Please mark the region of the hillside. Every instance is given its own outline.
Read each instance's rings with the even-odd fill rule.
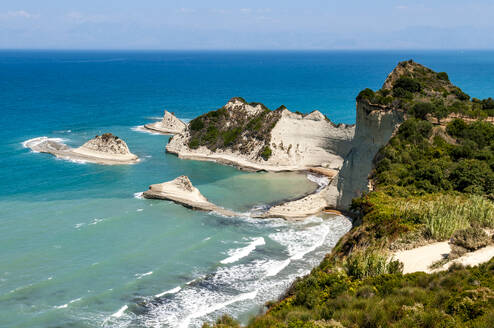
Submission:
[[[250,327],[491,327],[494,320],[494,260],[474,268],[454,266],[445,271],[432,274],[418,273],[402,274],[403,264],[389,257],[394,250],[408,249],[441,241],[449,241],[452,251],[436,265],[441,267],[466,253],[482,248],[494,242],[490,234],[494,228],[494,127],[492,123],[492,99],[480,100],[472,99],[449,81],[446,73],[437,73],[417,63],[409,61],[400,63],[387,78],[382,89],[375,92],[367,88],[357,96],[357,124],[353,145],[333,186],[338,189],[340,204],[347,203],[355,218],[353,228],[309,275],[297,280],[279,301],[267,304],[267,313],[251,320]],[[222,317],[215,327],[234,327],[239,326],[231,318]]]

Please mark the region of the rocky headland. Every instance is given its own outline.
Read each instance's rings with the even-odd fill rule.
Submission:
[[[35,138],[25,142],[25,146],[36,152],[48,153],[53,155],[60,159],[109,165],[132,164],[136,163],[139,159],[136,155],[131,153],[125,141],[109,133],[105,133],[100,136],[98,135],[94,138],[88,141],[78,148],[72,148],[60,141],[44,137]]]
[[[212,161],[235,166],[241,169],[255,171],[271,171],[275,172],[304,170],[314,166],[318,166],[338,169],[342,164],[344,158],[350,149],[355,127],[353,125],[335,124],[318,111],[305,115],[291,112],[283,106],[273,111],[258,103],[247,103],[244,99],[236,97],[230,100],[226,105],[219,109],[202,115],[191,121],[184,132],[171,138],[166,148],[167,152],[175,154],[184,159],[188,159]]]
[[[180,134],[184,132],[187,126],[187,124],[177,118],[174,114],[169,112],[165,110],[162,120],[157,122],[146,124],[143,127],[151,131],[156,132],[163,134]]]
[[[206,211],[213,211],[223,215],[232,217],[239,215],[231,211],[215,205],[207,200],[196,187],[193,186],[190,180],[187,176],[180,176],[173,180],[162,183],[151,185],[147,191],[143,192],[143,197],[149,199],[155,199],[168,200],[192,209]]]

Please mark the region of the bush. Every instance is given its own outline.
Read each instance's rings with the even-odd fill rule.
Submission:
[[[462,247],[468,250],[473,251],[486,246],[491,242],[491,239],[481,227],[475,226],[477,227],[470,227],[466,229],[456,231],[451,238],[450,242],[454,245]]]
[[[466,101],[470,99],[470,96],[464,92],[459,88],[456,88],[452,90],[453,94],[455,94],[458,99],[462,101]]]
[[[437,77],[441,80],[445,81],[449,81],[449,77],[447,73],[445,72],[439,72],[438,74],[437,72]]]
[[[435,112],[435,107],[432,103],[428,102],[430,103],[419,102],[414,105],[410,113],[417,118],[424,119],[425,119],[427,114],[431,114]]]
[[[263,150],[260,155],[266,162],[271,156],[272,154],[272,151],[270,147],[269,146],[265,146]]]
[[[196,118],[190,122],[190,128],[194,131],[200,130],[204,127],[204,123],[201,118]]]
[[[406,91],[408,91],[412,93],[420,92],[421,90],[421,83],[416,80],[412,78],[408,77],[400,77],[395,83],[393,86],[393,89],[398,89],[400,88]]]
[[[368,100],[372,102],[375,96],[375,94],[373,90],[369,88],[365,88],[367,89],[362,90],[358,95],[356,99],[358,100],[356,101],[363,100]]]

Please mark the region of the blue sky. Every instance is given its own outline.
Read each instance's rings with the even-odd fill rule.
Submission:
[[[257,0],[241,1],[211,0],[205,1],[123,0],[1,0],[0,5],[0,48],[100,49],[494,49],[494,0],[417,0],[413,1],[387,0],[345,0],[261,1]]]

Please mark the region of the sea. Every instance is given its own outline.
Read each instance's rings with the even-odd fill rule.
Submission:
[[[291,110],[306,113],[318,109],[336,123],[355,123],[355,98],[362,88],[379,89],[388,74],[399,61],[412,59],[438,71],[446,71],[452,81],[473,97],[482,98],[494,96],[494,51],[281,51],[28,51],[4,50],[0,53],[0,297],[0,327],[198,327],[227,313],[243,323],[263,311],[265,302],[280,298],[297,277],[308,274],[351,227],[351,220],[342,216],[315,216],[301,222],[288,222],[281,219],[251,219],[251,212],[285,200],[297,198],[315,190],[323,180],[305,173],[250,173],[214,163],[180,159],[164,151],[170,137],[144,132],[141,125],[161,119],[165,108],[186,122],[206,112],[220,108],[232,97],[240,96],[251,102],[260,102],[272,109],[284,105]],[[141,161],[134,165],[110,166],[60,160],[47,154],[35,153],[24,147],[25,141],[38,137],[54,138],[75,147],[97,135],[110,131],[124,140]],[[240,217],[228,218],[212,213],[194,211],[167,201],[142,199],[141,193],[151,184],[168,181],[185,174],[206,197],[218,205],[242,213]]]

